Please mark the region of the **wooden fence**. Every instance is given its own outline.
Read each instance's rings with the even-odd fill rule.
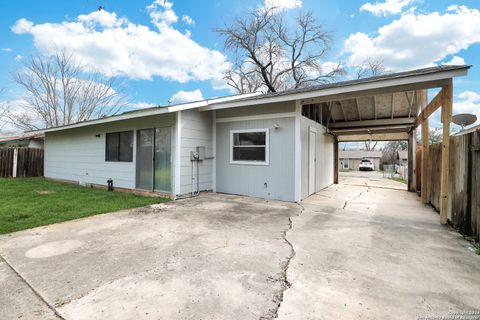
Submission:
[[[480,130],[466,134],[450,137],[449,199],[448,218],[454,227],[461,231],[465,235],[473,237],[476,241],[480,241]],[[440,184],[441,176],[440,171],[442,159],[441,152],[442,148],[441,144],[438,144],[429,146],[429,155],[427,173],[427,186],[422,186],[422,193],[424,188],[427,190],[429,202],[438,210],[440,205]]]
[[[17,148],[0,148],[0,177],[24,177],[43,176],[44,158],[44,153],[43,149]]]

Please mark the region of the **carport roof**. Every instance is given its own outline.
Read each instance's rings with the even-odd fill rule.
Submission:
[[[426,89],[440,87],[444,85],[454,77],[466,75],[470,66],[465,65],[457,66],[439,66],[389,74],[367,78],[331,83],[315,86],[273,93],[256,93],[237,95],[163,107],[155,107],[98,119],[85,121],[73,124],[46,129],[44,132],[48,132],[144,117],[167,113],[171,113],[191,109],[197,109],[205,111],[290,101],[298,101],[303,105],[317,105],[321,110],[323,117],[322,122],[327,125],[333,134],[344,135],[347,129],[356,135],[371,135],[371,129],[365,129],[379,126],[388,127],[387,132],[404,132],[405,126],[411,126],[413,117],[418,110],[418,104],[413,110],[414,100],[418,100],[419,92]],[[376,98],[392,101],[390,107],[384,105],[382,111],[377,114]],[[384,112],[388,110],[392,111],[389,115]],[[374,100],[368,102],[368,96]],[[375,123],[364,122],[373,120]],[[372,114],[372,101],[374,110]]]

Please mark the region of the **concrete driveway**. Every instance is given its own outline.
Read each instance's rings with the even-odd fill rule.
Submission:
[[[61,317],[68,319],[301,319],[416,319],[421,316],[445,315],[453,311],[468,311],[480,308],[480,257],[473,252],[471,245],[452,229],[439,225],[437,213],[419,203],[415,195],[386,187],[371,187],[367,179],[360,186],[345,184],[330,187],[305,200],[301,205],[234,196],[211,194],[154,207],[97,216],[8,235],[0,238],[0,253],[17,272],[13,272],[6,263],[0,263],[0,293],[1,313],[7,318],[45,319]],[[17,290],[18,299],[8,298],[11,290]],[[387,185],[397,183],[392,181],[380,181]]]

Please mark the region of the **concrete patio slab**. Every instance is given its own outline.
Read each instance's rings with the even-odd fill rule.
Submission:
[[[271,318],[276,312],[284,287],[284,268],[292,252],[283,235],[289,228],[289,217],[299,213],[300,207],[295,204],[234,196],[205,194],[194,199],[173,202],[152,207],[96,216],[74,221],[38,228],[1,237],[0,242],[0,252],[44,298],[66,319],[248,319]]]

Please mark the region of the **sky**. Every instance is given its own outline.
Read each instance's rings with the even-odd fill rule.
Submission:
[[[0,88],[4,88],[0,101],[10,102],[20,99],[24,93],[11,81],[11,73],[21,67],[21,61],[35,54],[49,55],[61,48],[72,52],[86,64],[107,76],[114,76],[131,102],[130,108],[141,108],[199,100],[233,94],[222,76],[233,58],[224,51],[223,40],[214,30],[249,10],[256,10],[272,3],[292,19],[301,12],[311,11],[332,35],[332,47],[324,63],[342,61],[348,69],[368,58],[381,59],[388,70],[399,71],[444,64],[473,64],[467,77],[454,79],[454,113],[473,113],[480,117],[480,0],[381,0],[377,1],[355,0],[328,1],[324,0],[202,0],[146,0],[127,1],[123,0],[49,0],[35,1],[18,0],[14,1],[0,0]],[[440,126],[439,113],[433,115],[432,126]],[[98,11],[100,5],[105,9]]]

